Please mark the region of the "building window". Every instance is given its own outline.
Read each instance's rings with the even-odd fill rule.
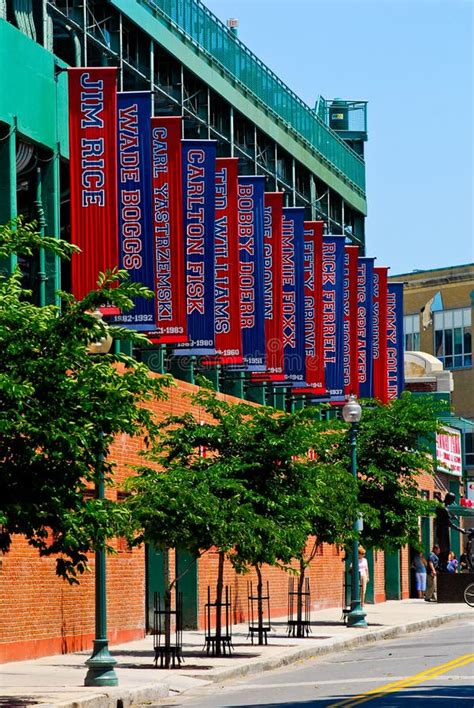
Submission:
[[[418,313],[413,315],[408,315],[404,316],[404,331],[405,351],[420,351],[420,317]]]
[[[434,313],[434,355],[442,361],[446,369],[453,369],[472,366],[471,308],[461,308],[459,309],[448,310]]]
[[[465,432],[465,465],[470,467],[474,467],[474,432]]]

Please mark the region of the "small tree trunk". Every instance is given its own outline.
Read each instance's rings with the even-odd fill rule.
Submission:
[[[300,574],[298,580],[297,608],[297,637],[303,637],[304,635],[303,627],[302,623],[303,617],[303,595],[305,575],[306,566],[303,557],[300,560]]]
[[[216,591],[216,643],[215,648],[216,656],[221,656],[222,631],[222,604],[224,580],[224,570],[225,554],[221,550],[219,553],[218,568]]]
[[[256,564],[255,567],[257,575],[257,606],[258,628],[258,644],[263,646],[264,642],[263,621],[263,589],[262,576],[260,564]]]

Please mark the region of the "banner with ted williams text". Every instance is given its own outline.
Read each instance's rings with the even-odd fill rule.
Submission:
[[[282,302],[283,324],[284,364],[285,380],[295,386],[300,387],[305,385],[305,310],[304,287],[304,207],[289,207],[283,209],[282,236],[282,277],[283,295]]]
[[[391,400],[399,397],[404,388],[404,347],[403,324],[403,283],[389,282],[387,294],[387,365],[388,387],[388,399]]]
[[[152,117],[151,122],[152,213],[154,283],[156,322],[156,330],[148,333],[149,340],[155,343],[182,343],[187,341],[187,326],[186,303],[182,178],[181,117]]]
[[[374,292],[373,315],[373,396],[379,400],[384,404],[388,402],[387,383],[387,338],[385,334],[387,331],[387,285],[388,267],[374,267]]]
[[[186,292],[188,343],[173,350],[176,355],[215,355],[214,308],[214,276],[215,272],[214,253],[215,187],[216,142],[211,140],[182,140],[183,199],[186,278]]]
[[[369,398],[373,396],[372,384],[373,352],[373,280],[374,258],[358,257],[358,266],[357,301],[358,335],[357,353],[359,389],[360,397]]]
[[[245,368],[252,372],[263,372],[265,368],[264,292],[264,188],[265,178],[261,176],[240,176],[238,180],[238,224],[239,246],[240,276],[240,317],[242,332],[243,351]]]
[[[216,191],[215,232],[215,336],[216,356],[213,361],[222,364],[243,364],[242,340],[240,320],[239,253],[237,196],[238,186],[238,158],[217,158],[216,163],[215,186]]]
[[[352,394],[359,397],[358,364],[357,350],[358,344],[357,307],[357,298],[358,258],[359,248],[356,246],[346,245],[344,257],[344,390],[346,396]]]
[[[117,104],[118,116],[118,196],[119,249],[120,268],[127,271],[131,281],[141,283],[153,291],[154,284],[153,255],[153,244],[151,232],[151,145],[150,134],[151,96],[150,92],[126,92],[118,94]],[[155,309],[153,299],[137,298],[135,305],[131,311],[113,316],[112,322],[140,331],[147,331],[155,329]]]
[[[324,222],[318,221],[305,221],[304,226],[304,281],[305,303],[305,344],[306,366],[306,383],[318,394],[326,394],[324,372],[323,324],[322,309],[322,247]]]
[[[284,381],[283,321],[282,314],[282,232],[283,204],[284,196],[283,192],[265,192],[264,197],[264,303],[266,358],[266,367],[270,380],[277,381]]]
[[[344,400],[343,332],[344,310],[344,251],[345,237],[341,235],[328,235],[323,237],[322,270],[323,304],[323,337],[325,380],[326,389],[332,400]]]
[[[72,291],[77,298],[81,298],[90,290],[96,287],[99,272],[116,267],[119,261],[118,244],[117,182],[117,68],[68,68],[70,172],[71,242],[80,247],[82,253],[73,255],[71,265]]]

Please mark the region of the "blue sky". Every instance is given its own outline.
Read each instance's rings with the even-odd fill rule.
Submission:
[[[367,255],[377,255],[377,265],[391,265],[391,275],[415,270],[474,262],[473,179],[473,32],[474,0],[204,0],[206,5],[223,21],[230,17],[239,18],[239,38],[312,107],[318,96],[368,100],[368,122],[369,140],[366,146],[368,214],[367,225]]]

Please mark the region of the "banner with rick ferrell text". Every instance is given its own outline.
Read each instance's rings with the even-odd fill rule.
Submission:
[[[325,379],[326,389],[332,400],[344,400],[343,324],[344,320],[344,250],[345,238],[341,235],[328,235],[323,237],[322,268],[323,309],[323,340]]]

